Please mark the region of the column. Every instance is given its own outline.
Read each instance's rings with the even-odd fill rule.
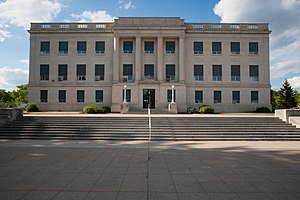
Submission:
[[[162,36],[158,36],[157,39],[157,76],[159,81],[163,82],[164,78],[164,74],[163,57],[164,53],[163,46],[163,38]]]
[[[142,37],[138,36],[136,38],[135,58],[135,77],[136,81],[142,80],[141,79],[142,66],[141,55],[141,38]]]
[[[114,37],[114,44],[113,61],[113,81],[114,83],[118,83],[120,80],[120,71],[119,54],[119,39],[120,41],[119,37]]]
[[[184,37],[180,37],[179,40],[179,71],[178,69],[179,73],[179,81],[180,83],[184,83],[185,79],[185,41]]]

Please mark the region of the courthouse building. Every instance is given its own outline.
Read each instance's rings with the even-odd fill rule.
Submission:
[[[187,23],[181,18],[147,18],[121,17],[110,23],[32,23],[29,31],[30,35],[29,98],[29,102],[36,102],[41,110],[58,111],[74,111],[81,110],[85,105],[93,104],[99,107],[108,106],[115,112],[120,112],[121,105],[124,101],[130,107],[129,111],[139,111],[147,108],[148,104],[158,112],[165,112],[172,101],[177,106],[178,112],[186,112],[189,107],[197,108],[202,105],[211,105],[219,112],[232,112],[253,111],[258,107],[265,106],[270,108],[269,28],[267,24]]]

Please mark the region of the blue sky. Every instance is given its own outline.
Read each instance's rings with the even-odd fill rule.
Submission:
[[[244,23],[251,22],[255,23],[264,22],[270,23],[270,28],[272,32],[270,40],[271,80],[272,89],[279,89],[286,78],[291,82],[292,86],[300,91],[300,17],[299,13],[300,7],[300,0],[193,0],[84,0],[0,0],[0,89],[10,90],[15,89],[17,85],[28,82],[29,37],[28,30],[31,22],[47,22],[110,21],[118,17],[179,17],[186,20],[186,22],[215,22]]]

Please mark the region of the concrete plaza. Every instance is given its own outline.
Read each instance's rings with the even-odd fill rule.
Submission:
[[[142,200],[146,199],[159,200],[188,200],[211,199],[215,200],[254,199],[264,200],[275,199],[300,199],[300,142],[178,142],[151,142],[148,149],[148,142],[126,142],[98,141],[27,141],[23,140],[9,141],[2,140],[0,144],[0,200],[44,200],[49,199],[60,200],[111,200]],[[148,154],[151,159],[148,163]]]

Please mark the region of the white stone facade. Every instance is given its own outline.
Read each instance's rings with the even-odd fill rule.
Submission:
[[[130,110],[135,111],[142,110],[150,95],[152,99],[152,107],[157,111],[166,111],[168,107],[168,89],[170,98],[170,92],[173,84],[175,91],[175,101],[179,112],[186,112],[188,107],[198,107],[205,104],[213,106],[217,112],[237,112],[252,111],[261,106],[271,107],[270,102],[269,30],[268,24],[227,24],[187,23],[179,18],[120,18],[111,23],[31,23],[30,37],[29,102],[36,102],[41,110],[58,111],[70,111],[81,110],[86,104],[93,104],[101,107],[105,106],[112,107],[112,111],[119,112],[120,105],[123,101],[123,90],[125,84],[129,102]],[[97,74],[95,65],[101,65]],[[84,97],[78,94],[79,90],[83,91]],[[233,72],[232,66],[236,66],[237,71]],[[63,70],[63,65],[68,67]]]

